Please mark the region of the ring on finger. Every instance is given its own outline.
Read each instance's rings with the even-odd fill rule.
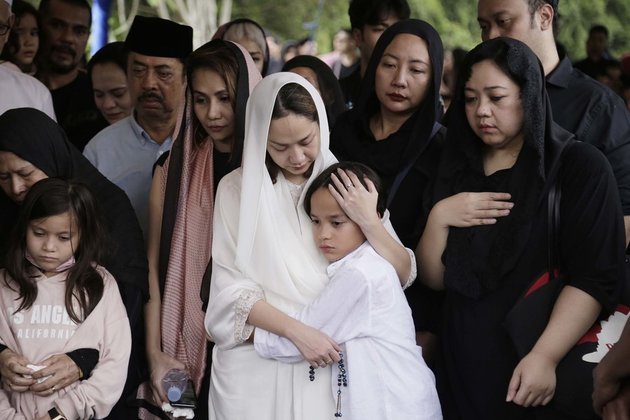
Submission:
[[[50,390],[51,390],[51,393],[54,393],[56,391],[55,386],[56,385],[53,385]]]
[[[351,183],[344,185],[347,187],[345,188],[349,188],[355,186]]]

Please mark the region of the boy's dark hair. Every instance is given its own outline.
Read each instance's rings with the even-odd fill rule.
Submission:
[[[408,19],[410,16],[410,9],[407,0],[351,0],[348,11],[352,29],[357,29],[362,30],[365,25],[377,25],[389,16],[395,16],[400,20]]]
[[[7,286],[18,293],[21,301],[15,312],[31,308],[36,299],[38,291],[35,279],[29,272],[31,265],[25,258],[27,249],[26,240],[28,227],[31,221],[61,214],[67,212],[71,214],[73,223],[79,231],[79,246],[74,250],[75,264],[70,268],[66,279],[65,306],[69,316],[74,322],[79,323],[91,313],[102,297],[104,288],[103,279],[93,265],[101,261],[105,251],[105,235],[100,219],[100,213],[93,195],[85,185],[56,178],[47,178],[38,182],[31,187],[22,204],[16,225],[13,231],[12,246],[9,251],[6,268],[12,279],[12,285],[6,278]],[[75,301],[79,305],[80,313],[75,312],[74,305]]]
[[[364,164],[357,162],[346,161],[334,164],[330,166],[317,176],[310,185],[305,195],[304,202],[304,209],[309,216],[311,212],[311,199],[313,194],[319,189],[326,188],[331,185],[338,191],[332,179],[332,174],[336,175],[338,169],[349,171],[355,174],[366,189],[367,185],[365,178],[369,179],[373,183],[378,194],[377,207],[376,209],[379,215],[383,215],[386,209],[386,205],[387,199],[385,190],[382,181],[376,172]]]

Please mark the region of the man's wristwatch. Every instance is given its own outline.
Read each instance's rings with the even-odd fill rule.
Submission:
[[[54,407],[48,411],[48,414],[51,419],[52,420],[67,420],[66,417],[59,413],[59,411]]]

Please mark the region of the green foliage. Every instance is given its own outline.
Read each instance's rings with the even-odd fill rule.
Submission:
[[[585,44],[589,28],[595,24],[603,24],[607,26],[611,34],[611,40],[610,45],[613,55],[618,57],[625,52],[630,52],[630,2],[626,0],[562,0],[560,4],[560,23],[557,39],[566,49],[570,57],[576,60],[585,56]],[[434,25],[440,34],[446,48],[462,47],[470,49],[480,41],[480,33],[478,24],[476,20],[477,10],[477,2],[473,0],[409,0],[412,11],[412,16],[426,20]]]
[[[610,34],[610,48],[613,56],[619,57],[623,53],[630,52],[630,2],[626,0],[566,0],[560,3],[560,26],[557,37],[558,41],[564,45],[570,57],[575,60],[585,57],[585,43],[588,36],[588,31],[591,26],[597,24],[602,24],[608,27]]]
[[[432,24],[440,34],[445,48],[453,48],[458,47],[470,49],[480,41],[478,25],[476,19],[476,2],[471,0],[467,1],[463,0],[409,0],[412,13],[412,17],[424,20]]]
[[[337,30],[349,26],[347,12],[349,0],[234,0],[231,18],[248,17],[257,21],[267,30],[273,33],[282,41],[302,38],[313,34],[304,25],[309,22],[318,22],[317,29],[314,33],[318,42],[320,52],[330,51],[332,37]],[[564,45],[570,57],[576,60],[585,56],[585,43],[590,26],[594,24],[604,24],[609,28],[611,35],[610,47],[613,55],[618,56],[625,52],[630,52],[630,0],[560,0],[560,27],[557,35],[558,41]],[[476,19],[477,0],[408,0],[412,11],[412,17],[423,19],[434,25],[440,34],[446,48],[462,47],[470,49],[480,41],[480,31]],[[164,0],[142,0],[140,9],[143,14],[157,14],[155,10]],[[171,15],[175,20],[179,17],[173,0],[165,0]],[[116,28],[117,17],[112,10],[111,27]],[[127,8],[131,4],[131,0],[126,0]],[[115,37],[119,38],[124,34],[117,33]],[[154,8],[153,13],[148,9]]]
[[[348,0],[272,0],[265,2],[258,0],[235,0],[233,6],[233,18],[248,17],[257,21],[268,31],[274,34],[282,41],[300,39],[313,34],[305,27],[308,23],[317,21],[319,24],[314,34],[319,46],[320,52],[325,52],[331,49],[332,37],[337,30],[344,27],[349,27],[349,20],[347,14]],[[318,8],[321,2],[321,13],[318,20]]]

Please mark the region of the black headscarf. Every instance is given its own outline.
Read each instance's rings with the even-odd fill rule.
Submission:
[[[325,105],[328,119],[329,127],[333,127],[338,116],[346,110],[345,105],[345,101],[338,81],[330,67],[320,59],[314,56],[306,55],[301,55],[293,58],[284,64],[281,71],[287,71],[299,67],[307,67],[314,71],[317,76],[317,81],[319,85],[319,90]]]
[[[374,49],[361,85],[361,93],[355,107],[345,116],[355,128],[359,124],[369,128],[369,118],[379,111],[380,104],[376,95],[375,86],[376,70],[386,49],[396,36],[402,34],[409,34],[417,36],[426,42],[431,64],[431,80],[424,99],[417,110],[403,125],[396,134],[391,136],[375,150],[368,146],[368,140],[361,132],[343,133],[343,149],[352,151],[353,159],[368,165],[383,177],[386,185],[390,185],[397,173],[411,160],[417,158],[430,142],[435,123],[441,118],[441,107],[439,99],[439,90],[442,76],[443,58],[443,45],[438,33],[429,23],[415,19],[408,19],[396,23],[388,28],[380,37]],[[331,141],[331,150],[336,153],[338,139],[333,131]],[[345,158],[342,152],[339,158]]]
[[[543,69],[537,57],[525,43],[509,38],[497,38],[480,44],[467,54],[461,68],[453,101],[449,109],[449,127],[436,187],[436,201],[461,192],[497,191],[510,193],[515,204],[509,216],[499,219],[495,225],[469,228],[450,228],[447,250],[443,257],[446,268],[444,279],[448,287],[474,299],[500,286],[501,279],[515,267],[526,246],[536,212],[551,180],[547,176],[557,164],[560,152],[572,135],[553,123],[550,105],[547,96]],[[492,175],[486,178],[483,165],[484,144],[473,131],[468,122],[465,111],[464,88],[471,75],[473,65],[485,60],[492,60],[519,86],[523,113],[523,126],[524,144],[513,167],[499,175],[497,189],[493,189]]]
[[[0,151],[13,153],[22,159],[29,162],[49,176],[67,180],[74,179],[88,186],[97,199],[102,211],[113,248],[103,265],[115,278],[123,290],[126,285],[139,289],[145,301],[148,296],[148,267],[142,233],[129,199],[124,192],[108,180],[68,141],[62,128],[45,114],[37,110],[29,108],[20,108],[7,111],[0,116]],[[18,205],[0,190],[0,253],[0,257],[4,259],[10,229],[17,219]]]

